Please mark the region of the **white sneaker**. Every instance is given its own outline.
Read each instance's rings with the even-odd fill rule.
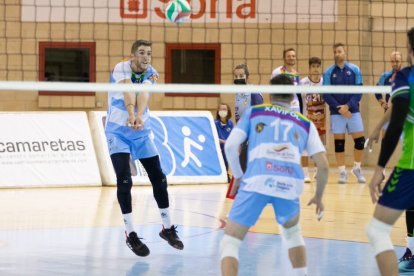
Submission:
[[[351,171],[353,175],[357,178],[358,183],[362,184],[367,182],[366,181],[366,180],[362,173],[362,171],[360,167],[359,168],[355,167],[351,170]]]
[[[307,183],[311,183],[311,180],[309,175],[309,171],[310,170],[306,169],[304,171],[304,182]]]
[[[347,182],[347,172],[345,171],[341,171],[339,175],[338,184],[346,184]]]

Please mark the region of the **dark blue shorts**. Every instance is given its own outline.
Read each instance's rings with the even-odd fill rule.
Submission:
[[[414,169],[404,169],[395,167],[386,184],[379,199],[378,203],[386,207],[401,210],[411,209],[414,205]]]

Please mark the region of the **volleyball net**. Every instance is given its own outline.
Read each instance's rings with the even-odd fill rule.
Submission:
[[[53,1],[45,0],[22,0],[0,2],[0,19],[2,43],[0,49],[1,79],[12,81],[50,81],[107,82],[110,71],[116,63],[129,56],[131,44],[135,39],[145,39],[153,42],[153,65],[160,74],[160,83],[231,83],[234,64],[245,63],[249,65],[251,84],[267,84],[272,70],[283,64],[283,49],[295,48],[297,58],[296,69],[302,75],[306,75],[308,70],[308,59],[312,56],[321,57],[324,69],[333,63],[332,44],[341,42],[347,45],[348,59],[360,66],[366,84],[374,86],[381,73],[390,68],[388,55],[395,50],[405,53],[405,34],[407,29],[414,25],[414,3],[409,0],[390,1],[300,0],[248,0],[244,1],[228,0],[190,0],[191,18],[182,24],[174,24],[165,18],[165,8],[169,0],[76,1],[68,0]]]

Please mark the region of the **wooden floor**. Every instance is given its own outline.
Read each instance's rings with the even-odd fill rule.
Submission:
[[[98,188],[40,188],[18,189],[0,189],[0,230],[79,227],[123,226],[123,224],[116,197],[116,187],[100,187]],[[305,205],[314,193],[315,183],[306,184],[301,200],[302,204],[301,222],[304,236],[325,239],[367,242],[365,235],[364,227],[372,215],[374,206],[370,201],[367,185],[357,184],[351,176],[349,183],[344,185],[336,184],[336,176],[332,174],[324,196],[325,210],[323,221],[317,222],[314,208]],[[193,185],[169,186],[172,213],[176,223],[182,225],[205,227],[220,227],[228,212],[233,201],[225,198],[226,185],[222,184],[215,185]],[[152,190],[148,187],[139,186],[133,188],[133,200],[135,224],[160,223],[159,214],[152,196]],[[265,209],[256,225],[251,228],[251,232],[266,233],[280,233],[274,219],[272,208],[269,204]],[[403,214],[396,224],[392,232],[392,239],[395,245],[405,245],[405,218]],[[196,217],[190,214],[199,212],[200,216]],[[366,175],[370,180],[369,170]]]
[[[220,260],[218,250],[226,220],[232,201],[225,198],[227,184],[211,185],[191,185],[169,186],[170,212],[185,246],[183,251],[174,250],[158,236],[161,226],[161,220],[150,186],[134,186],[133,191],[133,213],[135,229],[152,251],[149,257],[138,258],[126,247],[123,232],[123,221],[116,197],[116,187],[0,189],[0,275],[160,275],[193,275],[196,270],[198,275],[213,276],[220,275]],[[367,185],[360,185],[352,181],[345,185],[336,184],[336,176],[332,174],[324,198],[326,209],[324,219],[320,222],[316,221],[315,209],[305,205],[314,192],[315,183],[306,184],[302,199],[302,213],[301,222],[308,253],[308,266],[310,275],[359,275],[363,276],[379,274],[371,248],[366,242],[364,227],[372,216],[374,206],[370,202]],[[290,264],[281,237],[277,235],[278,231],[271,207],[266,207],[257,224],[252,228],[240,250],[240,276],[290,275]],[[405,223],[403,215],[398,221],[392,233],[392,239],[398,256],[403,255],[405,242]]]

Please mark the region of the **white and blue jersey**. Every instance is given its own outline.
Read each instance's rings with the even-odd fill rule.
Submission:
[[[323,76],[323,85],[363,85],[363,80],[361,72],[358,66],[348,62],[347,61],[342,69],[335,64],[329,67],[325,72]],[[359,103],[363,94],[324,94],[323,97],[329,106],[331,115],[339,115],[338,111],[337,106],[347,104],[351,113],[355,113],[359,112]]]
[[[245,112],[235,128],[236,134],[247,138],[249,142],[248,147],[248,156],[247,169],[241,180],[241,190],[249,192],[254,192],[269,196],[291,200],[299,198],[303,189],[304,177],[301,165],[301,154],[306,149],[310,156],[325,150],[314,124],[304,116],[298,112],[294,112],[288,106],[264,104],[252,107]]]
[[[105,130],[106,134],[111,134],[118,135],[126,139],[136,139],[147,136],[149,135],[151,131],[149,117],[149,111],[148,106],[143,114],[144,126],[143,130],[135,130],[127,126],[128,114],[124,101],[123,92],[108,92],[108,111]],[[125,61],[117,64],[111,73],[110,78],[110,83],[118,83],[124,80],[128,79],[137,84],[155,84],[158,77],[157,71],[152,66],[148,66],[147,70],[141,73],[136,73],[131,70],[131,61]]]
[[[235,118],[237,123],[239,119],[240,119],[242,115],[248,107],[260,104],[263,104],[263,98],[261,94],[259,93],[250,93],[252,94],[246,93],[236,93],[235,98]]]

